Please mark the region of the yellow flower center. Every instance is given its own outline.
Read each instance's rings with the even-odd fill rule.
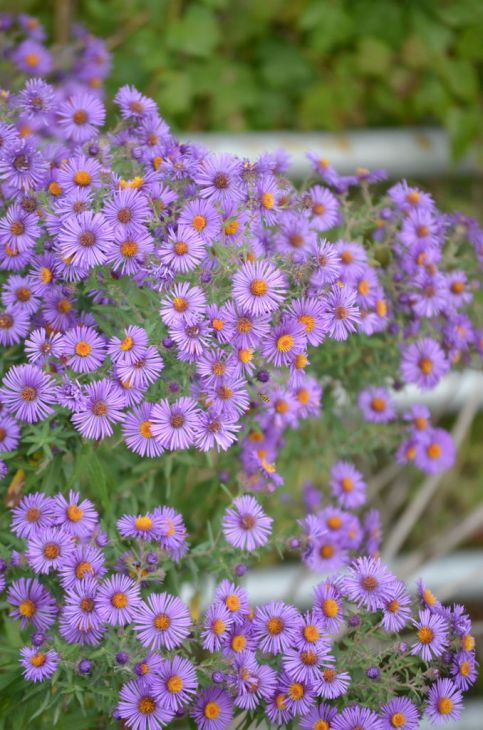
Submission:
[[[30,657],[30,661],[31,665],[37,668],[42,666],[45,664],[46,660],[46,655],[42,652],[38,652]]]
[[[281,352],[287,353],[291,351],[294,345],[294,338],[289,334],[284,334],[277,338],[276,345],[277,349]]]
[[[317,627],[311,624],[309,624],[304,627],[303,632],[304,638],[309,642],[314,642],[318,640],[320,636],[320,633]]]
[[[206,219],[204,216],[200,215],[195,215],[192,221],[192,225],[195,230],[199,232],[203,230],[206,226]]]
[[[188,250],[188,247],[186,243],[182,241],[177,241],[174,245],[173,249],[175,254],[179,256],[186,254]]]
[[[204,710],[204,715],[207,719],[212,720],[216,719],[220,713],[220,708],[218,704],[214,701],[210,701],[205,705]]]
[[[273,617],[268,620],[266,625],[267,631],[272,635],[277,635],[281,633],[284,628],[284,623],[280,617]]]
[[[138,710],[141,714],[146,715],[152,714],[156,707],[156,703],[151,697],[145,696],[140,698],[138,702]]]
[[[390,722],[393,728],[400,728],[404,726],[406,722],[406,718],[404,714],[399,712],[392,715],[390,719]]]
[[[240,601],[237,595],[235,594],[229,594],[225,599],[225,604],[228,610],[232,612],[237,612],[240,608]]]
[[[376,397],[371,400],[371,406],[372,410],[379,413],[384,411],[386,406],[385,399]]]
[[[339,608],[337,602],[331,598],[326,598],[322,603],[322,611],[327,618],[333,618],[337,616],[339,612]]]
[[[81,561],[76,565],[75,572],[76,577],[80,580],[85,577],[85,575],[89,573],[93,573],[91,564],[87,561]]]
[[[161,613],[155,616],[153,623],[154,627],[159,630],[164,631],[168,629],[171,624],[171,619],[167,614]]]
[[[268,290],[267,284],[264,280],[260,279],[254,279],[250,284],[250,291],[252,295],[257,296],[262,296],[266,294]]]
[[[91,350],[91,346],[88,342],[84,341],[80,341],[76,343],[75,348],[75,354],[81,357],[86,357],[90,354]]]
[[[66,510],[67,517],[70,521],[75,523],[80,521],[84,515],[84,511],[76,505],[69,505]]]
[[[128,599],[127,595],[123,592],[115,592],[111,598],[111,602],[112,606],[118,609],[125,608],[128,604]]]
[[[293,700],[299,700],[304,696],[304,692],[303,685],[299,683],[295,682],[290,685],[288,689],[288,693],[289,697]]]
[[[81,187],[88,186],[91,182],[91,175],[87,171],[79,170],[74,173],[73,179],[75,184]]]
[[[431,459],[436,459],[440,457],[441,455],[442,450],[440,445],[436,443],[432,443],[427,446],[426,450],[427,456]]]
[[[224,622],[222,619],[216,618],[218,619],[214,619],[211,626],[212,630],[215,635],[220,635],[224,632],[226,627]]]
[[[274,196],[269,192],[264,192],[261,196],[261,203],[262,207],[268,210],[272,209],[274,207],[275,199],[274,201]]]
[[[352,492],[354,487],[353,480],[349,477],[345,477],[341,479],[340,484],[341,488],[344,492],[348,493]]]
[[[135,527],[137,530],[144,531],[151,529],[152,525],[152,521],[150,517],[146,516],[140,516],[142,517],[137,517],[134,522]]]
[[[36,612],[37,608],[35,603],[31,599],[26,599],[19,604],[19,613],[23,616],[29,618]]]
[[[146,420],[146,421],[141,422],[139,425],[139,434],[145,438],[150,439],[152,438],[152,434],[151,429],[152,424],[151,422]]]
[[[172,675],[168,680],[166,684],[167,689],[171,693],[178,693],[182,690],[183,686],[183,682],[182,678],[178,675]]]
[[[453,708],[453,703],[451,699],[447,697],[442,697],[438,702],[437,706],[438,712],[442,715],[446,715],[450,714]]]
[[[237,635],[232,638],[230,645],[233,651],[239,653],[245,649],[247,644],[246,637],[243,635]]]
[[[123,257],[130,258],[136,255],[138,249],[138,245],[135,241],[131,240],[127,240],[121,244],[120,248],[120,252]]]
[[[418,631],[418,638],[421,643],[426,645],[431,643],[434,637],[434,634],[431,628],[426,626],[422,626]]]
[[[60,554],[60,550],[57,544],[53,543],[47,543],[43,549],[43,554],[45,558],[49,560],[53,560],[57,558]]]

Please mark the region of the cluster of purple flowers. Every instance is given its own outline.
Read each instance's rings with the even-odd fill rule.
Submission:
[[[31,76],[17,93],[6,93],[0,103],[0,262],[1,278],[0,345],[13,350],[0,390],[0,450],[8,455],[20,444],[22,426],[55,417],[88,439],[102,440],[120,427],[126,447],[142,457],[158,457],[166,451],[193,448],[226,450],[237,440],[247,488],[272,489],[282,481],[275,466],[284,431],[320,413],[322,389],[317,379],[307,373],[311,352],[351,337],[382,336],[400,348],[400,374],[393,372],[388,386],[402,380],[432,389],[453,364],[481,351],[481,334],[462,310],[471,302],[474,283],[445,256],[446,241],[469,242],[480,258],[483,235],[474,220],[439,213],[430,196],[404,182],[393,186],[383,198],[372,243],[352,239],[349,192],[384,179],[383,173],[359,170],[352,176],[339,176],[327,162],[309,154],[318,182],[300,192],[287,180],[288,157],[281,151],[250,161],[176,141],[152,100],[128,85],[114,96],[120,122],[109,133],[102,132],[106,114],[99,83],[108,71],[108,59],[101,43],[79,30],[75,73],[56,86],[42,78],[53,64],[42,45],[43,31],[28,17],[2,19],[2,28],[18,27],[25,38],[8,47],[5,55]],[[414,451],[414,464],[431,473],[451,465],[454,453],[449,435],[433,428],[414,446],[402,445],[406,456]],[[359,405],[367,421],[386,423],[396,417],[387,387],[371,386],[359,394]],[[383,248],[391,259],[384,267],[367,253],[372,244]]]
[[[285,725],[297,717],[302,729],[416,730],[423,712],[435,724],[458,717],[464,692],[475,682],[477,672],[470,621],[462,606],[444,607],[420,581],[416,598],[412,598],[405,584],[396,578],[377,557],[356,557],[345,572],[326,577],[315,589],[313,605],[304,613],[280,599],[251,608],[246,589],[228,577],[217,583],[212,600],[200,616],[178,596],[160,590],[165,574],[159,566],[182,559],[186,551],[186,530],[181,516],[169,507],[158,507],[144,515],[125,515],[116,522],[119,538],[132,542],[129,550],[108,559],[109,537],[101,530],[95,506],[76,492],[48,497],[38,492],[25,496],[12,512],[11,530],[26,543],[25,551],[13,551],[8,561],[2,561],[1,583],[11,617],[31,632],[29,643],[20,650],[20,662],[25,680],[35,683],[48,680],[72,666],[72,647],[77,647],[76,672],[81,676],[108,676],[120,694],[112,715],[136,730],[154,730],[188,714],[201,730],[227,729],[236,713],[249,713],[249,717],[261,719],[263,715],[274,725]],[[226,513],[221,528],[232,545],[249,551],[265,543],[270,522],[252,496],[240,496]],[[387,686],[384,704],[376,704],[382,687]],[[374,636],[374,649],[367,644],[368,635]],[[251,531],[252,543],[246,541],[247,531]]]
[[[307,514],[299,523],[302,530],[302,539],[292,541],[292,547],[300,549],[302,559],[309,569],[315,572],[325,574],[339,569],[344,565],[351,563],[354,557],[360,554],[376,556],[381,543],[382,535],[379,512],[375,508],[361,513],[366,501],[366,484],[362,474],[351,462],[337,461],[331,468],[328,482],[333,504],[324,499],[322,504],[322,492],[310,482],[305,483],[303,490],[303,500]]]

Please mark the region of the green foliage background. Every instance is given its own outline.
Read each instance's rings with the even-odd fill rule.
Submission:
[[[370,126],[440,124],[448,128],[455,156],[462,154],[471,141],[481,141],[483,57],[483,3],[479,0],[70,0],[22,0],[16,3],[9,0],[4,5],[37,15],[60,40],[66,20],[60,9],[68,7],[72,19],[85,23],[92,33],[107,39],[109,49],[115,52],[113,71],[108,81],[109,93],[125,82],[134,84],[158,101],[162,113],[176,129],[191,130],[218,129],[316,129],[335,130]]]

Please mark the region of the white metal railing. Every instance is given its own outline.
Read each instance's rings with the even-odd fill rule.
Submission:
[[[456,164],[452,159],[447,133],[439,128],[407,128],[356,130],[337,133],[321,132],[300,132],[282,131],[233,133],[221,132],[199,133],[180,133],[180,140],[199,143],[216,153],[230,153],[245,158],[254,159],[263,153],[282,148],[290,154],[292,159],[290,174],[297,178],[305,177],[312,170],[304,153],[310,150],[329,160],[340,174],[352,174],[356,167],[365,167],[369,169],[384,168],[390,177],[417,177],[424,178],[452,174],[483,175],[483,163],[474,149]]]

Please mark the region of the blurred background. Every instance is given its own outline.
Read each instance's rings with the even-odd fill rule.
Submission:
[[[105,39],[113,64],[105,85],[108,104],[119,85],[132,84],[157,101],[161,113],[181,138],[202,140],[208,147],[250,156],[281,145],[293,152],[296,176],[305,174],[303,151],[314,148],[344,173],[358,166],[387,167],[392,177],[403,177],[432,191],[443,211],[456,208],[483,221],[483,0],[121,0],[2,0],[1,9],[35,15],[45,25],[52,43],[60,48],[67,40],[71,23],[81,23],[94,35]],[[468,603],[481,647],[483,635],[483,422],[481,373],[463,373],[439,391],[432,405],[442,426],[455,430],[461,444],[457,466],[437,483],[419,515],[403,523],[410,505],[426,487],[416,475],[398,472],[383,458],[373,466],[372,502],[382,510],[387,534],[398,525],[400,542],[393,540],[388,553],[404,553],[403,572],[421,571],[426,560],[433,559],[425,574],[443,598]],[[305,435],[301,434],[287,449],[285,502],[297,499],[306,479],[318,480],[316,456],[302,464],[297,457]],[[282,590],[295,585],[301,601],[305,590],[302,578],[278,575],[272,565],[270,575],[277,576],[275,586],[264,573],[252,590]],[[473,722],[469,714],[460,728],[483,728],[483,710],[480,705]],[[324,423],[317,434],[318,442],[329,445],[336,435]],[[196,476],[186,474],[186,485],[196,484]],[[482,681],[473,694],[483,695]]]

